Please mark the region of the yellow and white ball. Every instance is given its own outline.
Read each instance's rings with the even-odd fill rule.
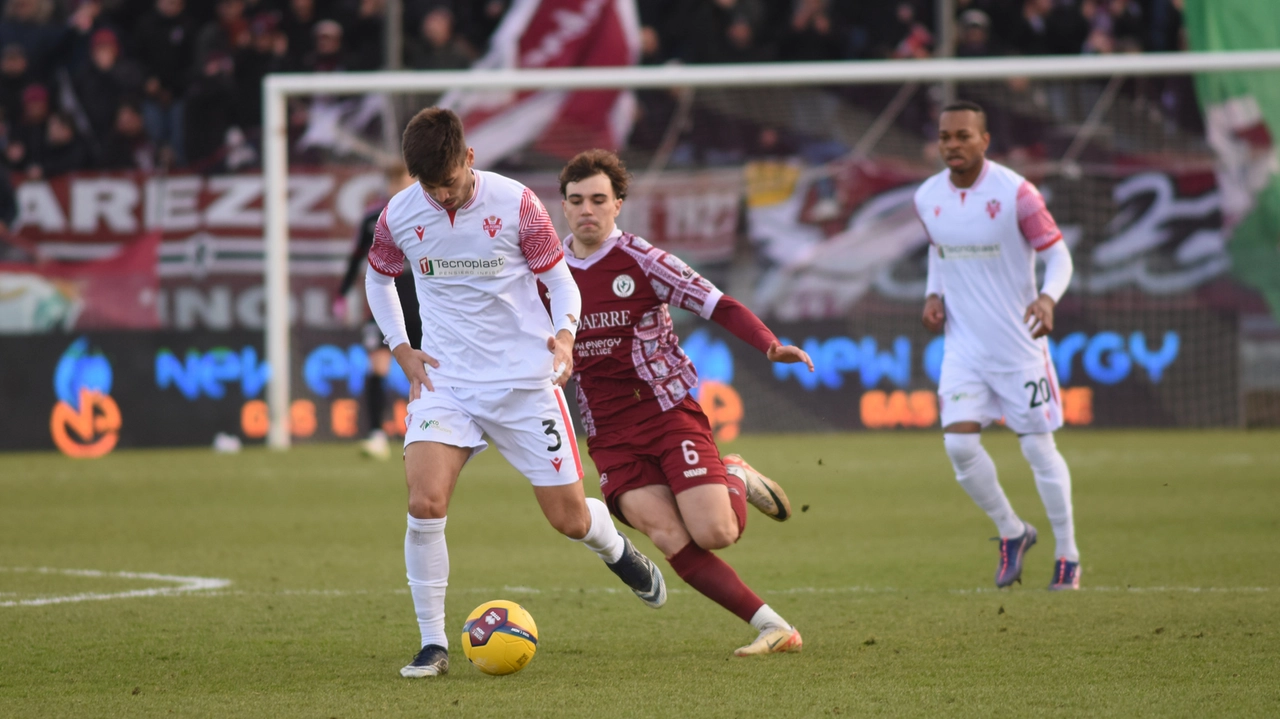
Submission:
[[[496,600],[479,605],[468,617],[464,625],[461,641],[463,652],[469,661],[482,671],[491,675],[505,675],[515,673],[528,665],[536,651],[538,638],[536,625],[530,614],[518,604],[503,600]]]

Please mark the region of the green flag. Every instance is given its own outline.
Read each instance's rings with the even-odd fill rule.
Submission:
[[[1228,247],[1237,279],[1261,291],[1270,305],[1273,317],[1280,321],[1280,158],[1275,141],[1280,137],[1280,71],[1208,73],[1196,75],[1197,94],[1205,116],[1207,140],[1216,153],[1218,182],[1223,202],[1224,229],[1230,236]],[[1192,50],[1202,51],[1280,49],[1280,0],[1185,0],[1185,20]]]

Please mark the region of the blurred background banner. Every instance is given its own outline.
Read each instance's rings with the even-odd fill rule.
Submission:
[[[1280,72],[1202,74],[1196,78],[1196,88],[1204,110],[1207,138],[1217,157],[1216,174],[1222,195],[1224,231],[1230,236],[1229,248],[1237,278],[1262,292],[1270,304],[1273,316],[1280,320],[1280,160],[1275,139],[1280,136]],[[1280,3],[1264,0],[1187,0],[1185,12],[1191,47],[1196,50],[1248,50],[1280,47]]]
[[[616,150],[625,144],[636,111],[634,94],[628,91],[592,90],[588,91],[494,92],[459,91],[444,95],[439,105],[455,110],[463,119],[469,145],[475,148],[477,167],[489,168],[532,143],[536,150],[567,160],[581,150],[596,147]],[[515,0],[491,39],[488,52],[473,67],[488,69],[634,66],[639,59],[640,31],[635,0]]]

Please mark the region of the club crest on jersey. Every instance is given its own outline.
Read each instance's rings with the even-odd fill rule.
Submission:
[[[414,228],[415,233],[420,241],[423,239],[424,232],[425,228],[420,225]]]
[[[496,216],[490,216],[482,221],[482,227],[492,239],[502,229],[502,220]]]
[[[1001,208],[1000,201],[993,199],[986,204],[986,209],[990,217],[993,219],[997,216]]]
[[[618,297],[623,298],[630,297],[634,292],[636,287],[635,282],[629,275],[623,274],[616,277],[612,284],[612,291]]]

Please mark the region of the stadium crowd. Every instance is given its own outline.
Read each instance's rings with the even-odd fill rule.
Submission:
[[[261,121],[260,82],[267,73],[281,71],[324,72],[383,68],[386,0],[4,0],[0,18],[0,147],[9,169],[35,180],[79,169],[127,170],[190,169],[208,173],[254,166]],[[928,57],[936,53],[932,0],[857,2],[846,0],[638,0],[643,63],[708,63]],[[1180,49],[1182,0],[957,0],[956,55],[1098,53]],[[510,4],[509,0],[404,0],[404,67],[424,70],[467,68],[481,53]]]

